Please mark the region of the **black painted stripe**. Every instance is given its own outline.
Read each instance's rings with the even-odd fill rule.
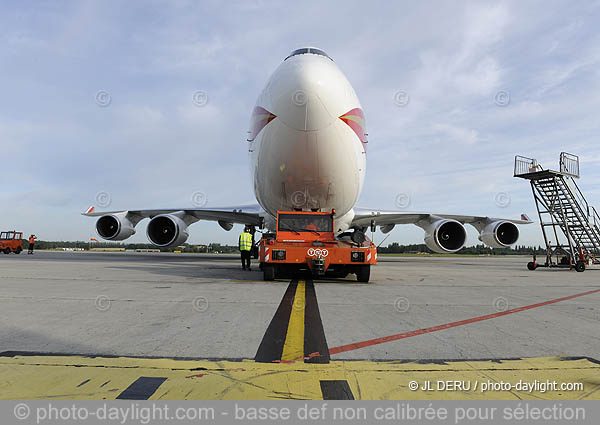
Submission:
[[[306,301],[304,323],[305,327],[304,336],[304,354],[306,363],[319,363],[324,364],[330,362],[329,350],[325,336],[322,321],[319,310],[314,283],[312,280],[307,280],[305,288],[305,297]]]
[[[347,381],[345,380],[321,380],[320,383],[323,400],[354,400],[354,397]]]
[[[119,395],[115,399],[140,400],[146,400],[155,393],[160,386],[167,378],[157,377],[140,377]]]
[[[77,386],[78,388],[84,385],[90,381],[92,379],[87,379],[85,380],[78,385]]]
[[[280,360],[282,355],[293,303],[297,287],[297,280],[292,280],[289,285],[283,297],[277,310],[266,331],[260,344],[254,360],[263,363],[269,363]]]

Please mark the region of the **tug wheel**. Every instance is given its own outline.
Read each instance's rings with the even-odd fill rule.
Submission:
[[[356,273],[357,281],[362,282],[368,282],[370,277],[370,265],[363,265],[358,269]]]
[[[275,267],[272,265],[263,265],[263,280],[268,281],[273,281],[275,278]]]

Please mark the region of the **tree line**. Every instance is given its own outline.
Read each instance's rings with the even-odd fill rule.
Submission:
[[[170,252],[179,251],[187,253],[238,253],[238,245],[224,245],[217,243],[211,243],[204,245],[193,245],[186,243],[184,245],[176,247],[160,248],[148,243],[98,242],[74,241],[46,241],[38,240],[36,243],[36,249],[50,249],[73,248],[87,250],[91,248],[136,250],[139,249],[160,249],[161,252]],[[465,247],[456,253],[458,254],[475,255],[529,255],[538,254],[545,255],[546,249],[540,246],[531,246],[519,245],[509,248],[491,248],[481,244]],[[425,253],[430,254],[435,253],[424,244],[414,244],[402,245],[395,242],[385,246],[378,247],[378,253],[385,254],[420,254]],[[27,240],[24,240],[24,248],[28,246]]]
[[[482,244],[466,247],[465,247],[458,251],[457,254],[476,255],[527,255],[540,254],[545,255],[546,249],[540,246],[534,247],[536,246],[515,245],[514,247],[506,248],[491,248]],[[401,245],[395,242],[385,247],[378,247],[378,253],[386,254],[392,254],[396,253],[405,254],[411,254],[424,253],[431,254],[435,252],[431,250],[424,244],[417,244]]]
[[[35,244],[36,249],[42,249],[54,250],[63,248],[88,250],[89,249],[122,249],[127,250],[150,249],[155,250],[159,249],[162,252],[170,252],[179,251],[193,253],[229,253],[238,252],[238,246],[222,245],[218,243],[211,243],[207,245],[191,245],[187,243],[180,246],[174,247],[159,248],[152,244],[144,243],[105,242],[105,241],[98,242],[76,241],[49,241],[37,240]],[[24,239],[24,247],[28,248],[28,242]]]

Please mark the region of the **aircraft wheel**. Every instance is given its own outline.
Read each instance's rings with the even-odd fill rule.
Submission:
[[[584,262],[582,261],[578,261],[575,266],[575,270],[578,272],[584,272],[586,267]]]
[[[275,267],[272,265],[267,264],[263,266],[263,280],[268,281],[273,281],[275,278]]]
[[[370,265],[363,265],[365,266],[360,266],[356,273],[357,281],[362,282],[368,282],[370,277]]]
[[[529,262],[527,265],[528,270],[534,271],[537,267],[533,262]]]

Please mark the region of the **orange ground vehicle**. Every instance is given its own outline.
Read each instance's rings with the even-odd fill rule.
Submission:
[[[23,247],[22,232],[10,231],[6,231],[4,232],[0,232],[0,250],[5,254],[9,254],[12,252],[19,254],[23,251]]]
[[[277,215],[277,233],[266,233],[259,242],[259,254],[260,264],[264,274],[264,280],[270,280],[303,271],[309,272],[314,276],[326,276],[342,278],[351,273],[356,274],[358,281],[368,282],[370,275],[370,266],[377,263],[377,248],[368,238],[362,243],[353,242],[349,233],[335,236],[334,229],[334,212],[308,212],[292,211],[286,212],[280,211]]]

